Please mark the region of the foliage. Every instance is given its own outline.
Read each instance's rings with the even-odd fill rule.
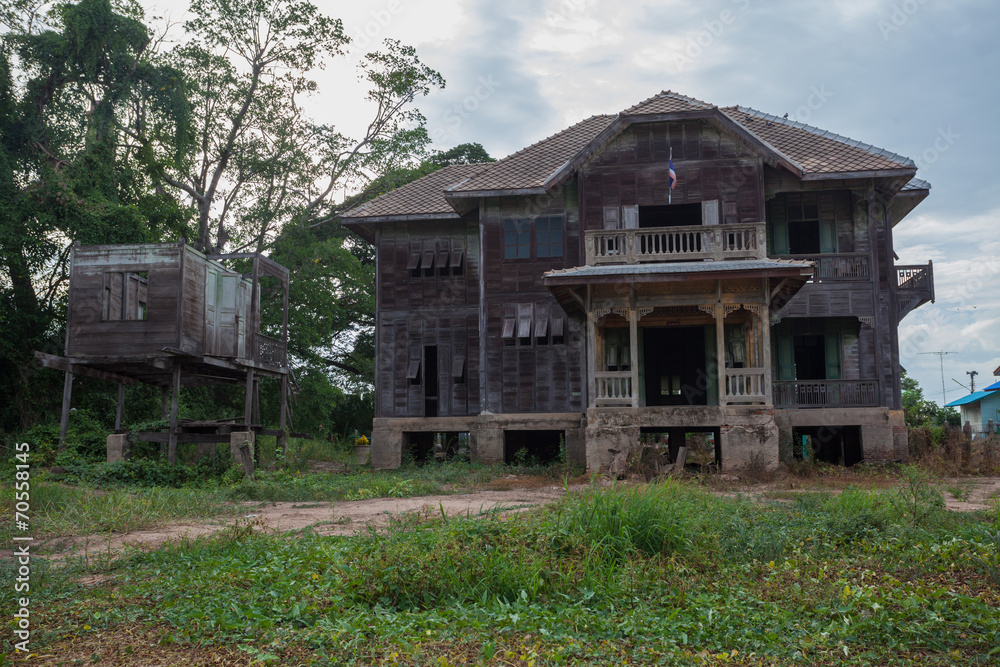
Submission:
[[[218,535],[135,554],[97,570],[109,578],[107,584],[82,588],[70,578],[57,579],[39,593],[48,632],[33,643],[54,653],[70,641],[100,646],[101,638],[152,627],[161,639],[185,645],[239,645],[251,656],[276,664],[532,664],[913,664],[986,664],[996,652],[1000,618],[994,613],[1000,590],[983,573],[979,554],[993,558],[997,547],[984,537],[984,522],[996,530],[992,516],[944,514],[936,525],[914,526],[909,517],[877,509],[885,504],[882,492],[853,491],[845,501],[812,493],[791,504],[757,505],[740,499],[713,497],[680,483],[663,487],[594,489],[553,508],[508,516],[490,511],[479,517],[420,516],[394,521],[386,532],[339,539],[306,533],[291,539],[242,527]],[[618,552],[607,548],[620,530],[572,530],[574,516],[597,512],[607,517],[591,525],[656,526],[644,494],[681,504],[684,516],[677,529],[685,541],[669,554],[633,543]],[[869,513],[858,528],[849,519],[859,509]],[[739,547],[745,535],[758,536],[750,550]]]
[[[908,377],[905,372],[901,370],[902,400],[905,422],[909,428],[950,425],[955,426],[960,426],[960,415],[954,408],[944,408],[924,398],[922,389],[915,379]]]

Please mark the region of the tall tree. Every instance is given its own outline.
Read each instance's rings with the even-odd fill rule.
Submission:
[[[156,240],[167,230],[183,230],[185,213],[176,201],[151,189],[152,176],[182,156],[190,139],[188,108],[179,72],[149,59],[151,36],[133,8],[127,14],[114,10],[108,0],[82,0],[77,5],[59,4],[42,19],[27,1],[6,9],[2,17],[9,29],[0,46],[0,375],[21,380],[0,386],[0,405],[20,407],[21,422],[31,419],[27,385],[35,374],[30,351],[58,346],[59,313],[64,296],[70,242],[97,243]],[[0,417],[0,427],[10,428],[15,415],[8,411]]]
[[[421,114],[410,105],[414,98],[444,84],[440,75],[420,62],[413,48],[387,39],[383,51],[366,54],[359,67],[370,86],[367,100],[375,108],[363,138],[350,138],[330,125],[311,121],[302,110],[301,99],[318,88],[308,75],[324,66],[326,59],[341,56],[349,41],[340,20],[324,16],[309,0],[193,0],[191,10],[196,17],[185,25],[194,38],[171,53],[172,62],[187,74],[198,127],[197,151],[178,169],[165,175],[166,181],[189,196],[198,209],[197,247],[204,250],[244,249],[265,250],[283,226],[293,221],[314,222],[326,215],[335,194],[348,180],[365,179],[420,153],[428,141]]]

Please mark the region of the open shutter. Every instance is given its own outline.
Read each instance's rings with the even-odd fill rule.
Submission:
[[[460,244],[455,244],[452,249],[450,259],[450,267],[453,269],[461,267],[464,253],[464,249]]]
[[[836,380],[841,379],[841,341],[839,333],[826,333],[825,339],[826,380]]]
[[[606,230],[611,230],[620,228],[619,221],[619,208],[616,206],[604,206],[603,227]]]
[[[639,229],[639,214],[637,205],[632,205],[630,206],[622,206],[622,228],[627,229]]]
[[[702,201],[702,225],[713,225],[719,223],[719,200],[709,200],[707,201]]]
[[[452,378],[456,380],[461,380],[464,376],[465,357],[461,355],[457,355],[453,357],[452,366]]]
[[[836,224],[835,220],[820,220],[820,246],[821,253],[837,253],[837,239]]]
[[[795,381],[794,348],[793,336],[777,336],[778,364],[778,377],[779,381]]]
[[[406,269],[412,271],[418,269],[420,263],[421,253],[419,250],[415,250],[410,253]]]

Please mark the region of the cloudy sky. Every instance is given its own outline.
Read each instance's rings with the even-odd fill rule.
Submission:
[[[445,76],[447,88],[419,101],[437,149],[478,141],[495,157],[504,156],[594,114],[617,112],[662,90],[674,90],[721,106],[739,104],[812,124],[913,158],[919,166],[918,176],[932,183],[931,195],[894,230],[901,264],[934,264],[937,301],[909,314],[900,327],[902,364],[934,401],[943,399],[939,356],[921,353],[944,351],[945,387],[948,401],[966,394],[952,379],[968,384],[967,371],[978,370],[977,387],[989,382],[1000,363],[1000,191],[997,174],[1000,152],[1000,5],[991,0],[734,0],[630,2],[603,0],[499,1],[493,0],[378,0],[334,3],[315,0],[327,13],[341,17],[354,42],[350,55],[316,76],[321,90],[310,103],[316,118],[359,134],[366,114],[353,68],[360,54],[388,37],[416,46],[422,59]],[[146,0],[151,13],[183,21],[183,0]]]

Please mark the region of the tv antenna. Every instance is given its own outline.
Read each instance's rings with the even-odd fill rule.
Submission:
[[[946,395],[946,388],[944,376],[943,361],[943,356],[956,353],[952,351],[937,351],[935,352],[917,353],[920,354],[931,354],[938,355],[940,360],[942,388],[942,405],[947,404]]]

